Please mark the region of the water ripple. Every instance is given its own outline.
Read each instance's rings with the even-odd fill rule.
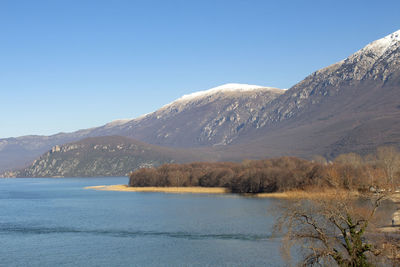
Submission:
[[[182,231],[172,232],[146,231],[137,231],[101,229],[81,229],[65,227],[53,227],[31,226],[23,226],[12,224],[0,224],[0,234],[30,234],[34,235],[47,234],[84,234],[108,236],[119,237],[127,237],[131,238],[142,237],[165,237],[186,239],[193,240],[215,239],[228,240],[260,241],[264,240],[271,239],[271,235],[249,234],[234,233],[216,234],[210,234],[186,232]]]

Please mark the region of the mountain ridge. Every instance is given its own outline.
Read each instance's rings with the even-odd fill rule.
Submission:
[[[183,110],[186,110],[191,103],[195,106],[206,109],[204,106],[212,102],[217,105],[216,100],[223,100],[224,105],[227,113],[232,113],[235,108],[237,108],[238,101],[244,105],[251,106],[251,102],[254,97],[262,97],[257,101],[269,101],[279,94],[284,92],[279,89],[269,87],[246,85],[239,91],[241,84],[235,84],[233,90],[228,90],[232,84],[225,84],[202,92],[207,92],[206,95],[201,95],[189,101],[180,101],[176,100],[151,113],[143,115],[133,119],[116,120],[102,126],[79,130],[71,133],[60,133],[49,136],[41,136],[35,135],[10,138],[0,139],[0,172],[7,170],[17,169],[29,165],[34,159],[47,151],[56,145],[77,141],[81,139],[89,137],[117,135],[131,137],[145,142],[163,146],[170,145],[162,142],[149,142],[149,136],[154,137],[154,129],[137,134],[133,131],[142,125],[147,126],[150,120],[158,121],[163,117],[171,115],[175,116]],[[208,121],[200,120],[196,122],[192,122],[198,129],[202,128],[206,130],[207,124],[217,123],[217,126],[208,125],[209,128],[214,127],[219,127],[224,118],[223,114],[216,120],[214,114],[208,114]],[[207,130],[203,134],[203,143],[207,144]],[[158,138],[162,140],[168,133],[163,135],[157,132]],[[215,143],[223,143],[221,135]],[[175,141],[182,139],[182,137],[176,137]],[[163,125],[155,127],[162,129]],[[219,108],[214,107],[214,112]],[[183,134],[183,139],[188,135]],[[188,140],[187,144],[194,140]],[[225,90],[214,90],[217,88]],[[239,101],[242,97],[244,101]],[[249,116],[249,114],[244,114],[244,116]],[[210,95],[210,90],[213,90]],[[171,131],[174,131],[173,126]]]
[[[310,75],[283,94],[262,108],[262,112],[256,115],[255,124],[247,128],[237,140],[236,146],[250,139],[256,144],[248,146],[247,150],[254,152],[261,149],[260,144],[271,150],[290,151],[298,155],[311,157],[312,153],[332,157],[338,154],[348,152],[370,153],[375,147],[383,145],[399,145],[400,121],[399,105],[400,95],[400,30],[396,32],[369,44],[343,60],[315,72]],[[283,137],[279,131],[285,131],[286,139],[281,142],[277,141]],[[383,47],[375,44],[383,43],[387,45]],[[253,154],[260,156],[265,154],[258,152]],[[379,47],[379,50],[370,48]]]
[[[368,153],[381,145],[400,144],[400,61],[400,30],[368,44],[345,59],[314,72],[298,83],[287,90],[255,86],[244,86],[246,90],[208,90],[192,95],[193,98],[184,97],[168,104],[153,112],[131,120],[118,120],[102,126],[69,134],[60,135],[58,139],[53,137],[44,137],[35,145],[43,148],[67,138],[71,139],[107,135],[120,135],[134,138],[146,143],[176,148],[214,147],[213,151],[218,154],[220,160],[240,160],[244,158],[262,158],[274,156],[291,155],[309,158],[317,153],[331,158],[340,153],[353,151],[363,154]],[[19,142],[24,150],[32,145],[26,139]],[[222,85],[222,89],[227,89],[229,85]],[[0,150],[0,158],[4,155]],[[208,91],[214,92],[207,96]]]

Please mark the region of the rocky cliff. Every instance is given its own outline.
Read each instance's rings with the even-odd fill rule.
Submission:
[[[132,171],[144,167],[154,167],[166,163],[178,163],[196,160],[201,160],[212,159],[206,153],[199,151],[192,152],[181,150],[175,150],[146,144],[126,137],[114,136],[109,136],[105,137],[100,137],[88,138],[80,141],[59,146],[57,145],[37,159],[28,167],[12,174],[18,177],[81,177],[104,176],[126,176]]]

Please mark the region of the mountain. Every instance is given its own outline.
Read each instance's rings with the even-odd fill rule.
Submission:
[[[313,73],[302,81],[291,88],[288,93],[277,99],[270,106],[268,112],[264,112],[258,124],[264,125],[270,122],[275,122],[298,116],[306,111],[314,111],[313,108],[321,103],[332,102],[331,96],[348,96],[347,102],[351,102],[355,101],[360,97],[368,97],[373,103],[377,100],[370,95],[365,95],[371,92],[370,87],[379,88],[394,86],[399,85],[398,81],[400,73],[400,60],[399,56],[400,46],[400,30],[396,32],[369,44],[346,59]],[[386,97],[384,89],[377,92],[379,98]],[[356,95],[352,95],[359,86],[366,88]]]
[[[53,147],[53,146],[75,141],[82,139],[90,135],[90,129],[88,130],[83,130],[72,133],[61,133],[50,136],[37,136],[33,135],[14,138],[10,138],[0,139],[0,172],[7,170],[10,170],[23,167],[27,165],[42,154]]]
[[[26,136],[15,138],[0,139],[0,172],[23,167],[27,165],[54,146],[76,141],[89,137],[108,136],[115,135],[131,137],[144,142],[165,146],[182,147],[193,147],[210,146],[220,144],[226,144],[236,137],[237,133],[248,121],[251,116],[256,113],[258,108],[269,102],[285,92],[282,90],[273,88],[242,84],[228,84],[211,89],[184,96],[154,112],[131,120],[117,120],[100,127],[83,130],[71,133],[62,133],[50,136]]]
[[[165,163],[180,163],[192,161],[204,161],[213,159],[206,151],[198,150],[189,151],[173,149],[146,144],[130,138],[118,136],[107,136],[103,137],[97,137],[87,138],[80,141],[66,144],[59,146],[57,145],[37,159],[29,166],[12,174],[13,176],[22,177],[80,177],[103,176],[125,176],[136,169],[144,167],[155,167]]]
[[[133,138],[150,144],[178,148],[193,148],[208,147],[207,153],[212,153],[213,159],[238,161],[245,158],[254,159],[276,156],[289,155],[309,158],[317,154],[331,158],[339,154],[352,151],[364,154],[372,152],[379,145],[400,145],[400,30],[387,36],[373,42],[341,61],[313,73],[297,84],[287,90],[252,85],[228,84],[182,97],[152,113],[130,120],[118,120],[100,127],[64,134],[49,136],[33,136],[4,139],[0,140],[0,170],[26,163],[55,146],[89,137],[118,135]]]
[[[99,128],[94,131],[97,134],[106,132],[109,126],[109,133],[114,133],[118,128],[118,134],[131,137],[148,143],[173,147],[198,147],[222,145],[226,145],[232,142],[237,136],[241,129],[247,125],[249,121],[259,110],[263,106],[283,94],[285,90],[261,86],[241,84],[226,84],[222,86],[184,96],[154,112],[133,120],[121,123],[118,125],[112,124]]]
[[[339,154],[354,151],[363,154],[372,152],[377,146],[386,145],[400,145],[400,30],[385,37],[369,44],[346,59],[313,73],[300,82],[289,89],[282,95],[262,107],[259,112],[252,117],[253,124],[248,124],[246,128],[242,130],[235,142],[234,146],[223,148],[226,154],[234,155],[235,151],[241,151],[240,157],[246,156],[258,158],[266,155],[273,156],[286,154],[307,157],[317,154],[333,157]]]

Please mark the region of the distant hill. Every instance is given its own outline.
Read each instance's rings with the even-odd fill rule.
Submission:
[[[136,169],[144,167],[155,167],[165,163],[178,163],[194,161],[203,161],[214,159],[205,152],[198,150],[192,152],[188,151],[165,148],[140,142],[130,138],[117,136],[87,138],[77,142],[67,144],[60,146],[56,146],[36,160],[30,166],[13,174],[18,177],[80,177],[103,176],[125,176]]]

